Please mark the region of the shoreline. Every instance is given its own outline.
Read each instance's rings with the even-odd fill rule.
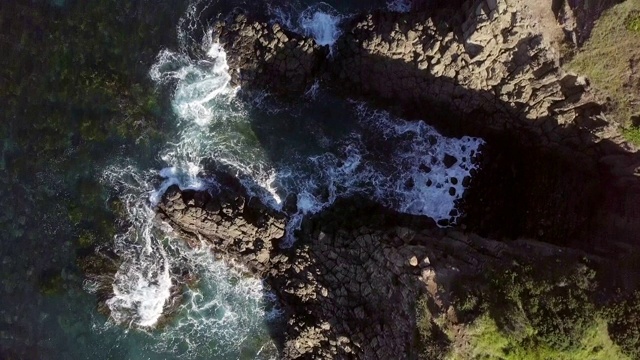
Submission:
[[[452,228],[442,229],[425,217],[400,214],[362,198],[342,199],[320,213],[303,220],[298,240],[290,250],[279,247],[286,225],[286,215],[272,210],[247,194],[238,181],[223,173],[227,187],[218,193],[169,188],[156,210],[158,221],[168,223],[189,244],[196,237],[203,237],[224,256],[246,265],[251,274],[268,282],[286,311],[280,352],[284,358],[318,357],[323,358],[411,358],[419,356],[417,305],[425,298],[431,315],[456,328],[466,313],[457,308],[460,282],[466,279],[488,282],[484,274],[495,269],[511,269],[514,262],[566,262],[566,271],[598,268],[607,273],[629,248],[639,249],[640,213],[634,210],[634,199],[640,199],[640,154],[621,138],[619,127],[601,115],[608,105],[592,92],[586,79],[562,69],[560,56],[547,41],[538,24],[531,23],[533,14],[519,1],[470,0],[445,7],[401,14],[382,10],[358,15],[343,24],[343,35],[336,41],[334,55],[309,38],[241,14],[216,22],[214,33],[227,52],[233,81],[246,91],[267,89],[284,101],[295,101],[317,81],[337,95],[348,95],[410,119],[429,119],[443,135],[478,135],[487,139],[486,152],[479,157],[482,163],[459,205],[467,218]],[[439,340],[445,328],[432,319],[429,326]],[[464,291],[484,293],[490,287],[484,282]],[[625,283],[619,274],[607,274],[612,284]],[[610,297],[601,288],[599,296]]]

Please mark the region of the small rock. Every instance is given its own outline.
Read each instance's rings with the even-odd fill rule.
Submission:
[[[414,267],[418,265],[418,260],[416,256],[412,256],[409,261],[409,264]]]
[[[453,156],[448,154],[445,154],[443,161],[443,164],[447,167],[445,168],[450,168],[457,163],[458,159]]]
[[[422,268],[429,267],[431,264],[429,257],[425,257],[422,262],[421,265]]]

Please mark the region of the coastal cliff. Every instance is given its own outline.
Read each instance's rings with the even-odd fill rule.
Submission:
[[[274,24],[251,20],[249,14],[240,14],[215,23],[216,40],[232,51],[229,57],[234,81],[247,91],[262,89],[284,98],[295,99],[317,81],[342,96],[364,100],[408,118],[427,120],[445,134],[481,136],[488,140],[487,153],[500,154],[500,161],[490,157],[472,186],[481,189],[508,189],[506,193],[490,191],[492,198],[469,200],[466,214],[474,214],[469,229],[485,235],[514,238],[528,236],[563,244],[583,242],[588,237],[589,246],[603,246],[601,239],[615,237],[619,242],[634,243],[640,226],[640,214],[636,205],[640,200],[640,183],[638,173],[640,155],[623,137],[619,124],[606,118],[607,101],[593,92],[586,78],[563,69],[557,44],[546,36],[548,20],[526,4],[513,0],[455,2],[442,7],[422,6],[406,14],[379,10],[355,16],[342,23],[342,35],[331,48],[317,46],[313,40]],[[531,223],[500,232],[505,214],[513,224],[522,222],[524,217],[541,218],[542,229]],[[561,201],[548,207],[550,197],[558,188],[567,190]],[[510,196],[520,196],[526,207],[510,207]],[[492,211],[472,208],[480,201],[494,204]],[[535,163],[536,171],[529,171],[525,163]]]
[[[515,0],[468,0],[433,6],[417,2],[409,13],[375,10],[343,20],[340,37],[330,46],[319,46],[314,39],[240,11],[230,16],[212,19],[214,40],[226,49],[232,82],[245,92],[266,91],[283,101],[302,101],[301,95],[318,83],[336,95],[362,101],[408,119],[424,119],[447,135],[474,135],[487,139],[472,179],[458,207],[466,216],[451,228],[442,228],[429,218],[398,213],[361,196],[341,199],[319,213],[304,219],[292,248],[282,246],[289,213],[271,209],[249,193],[238,180],[223,172],[214,173],[219,188],[196,191],[169,187],[156,208],[156,220],[195,248],[206,242],[220,258],[265,281],[284,313],[284,327],[279,335],[280,354],[285,358],[441,358],[453,345],[461,358],[470,358],[468,324],[487,317],[521,345],[561,351],[578,348],[593,326],[611,327],[621,321],[614,314],[599,325],[590,312],[617,304],[637,288],[638,268],[632,264],[640,242],[640,153],[622,137],[619,124],[607,119],[608,100],[593,90],[587,78],[564,70],[556,38],[549,38],[547,24],[538,9]],[[593,13],[576,11],[579,25],[569,29],[566,20],[562,25],[577,46],[591,30],[584,22]],[[610,331],[620,344],[630,347],[621,332]],[[553,15],[570,11],[571,7],[562,10],[547,8]],[[617,273],[618,262],[624,262],[624,272]]]
[[[212,245],[215,253],[231,263],[241,264],[255,276],[261,277],[277,297],[279,305],[283,310],[285,325],[281,353],[284,358],[361,358],[365,359],[412,358],[423,356],[417,329],[416,304],[422,301],[429,305],[433,323],[439,316],[457,324],[454,292],[462,282],[482,278],[483,274],[502,269],[511,262],[551,263],[562,260],[569,269],[593,262],[603,265],[607,260],[577,251],[524,240],[511,243],[504,243],[450,229],[440,229],[430,219],[396,213],[365,199],[343,199],[319,215],[306,219],[292,249],[283,249],[278,246],[282,231],[283,214],[265,211],[265,207],[240,189],[224,191],[220,197],[205,192],[181,191],[175,186],[168,190],[157,209],[158,220],[170,225],[176,234],[188,242],[198,239]],[[446,350],[448,340],[434,323],[432,342]],[[481,286],[466,284],[467,288],[478,292]]]

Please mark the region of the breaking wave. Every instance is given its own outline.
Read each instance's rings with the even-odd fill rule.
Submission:
[[[339,27],[340,22],[345,18],[338,11],[328,4],[324,3],[318,3],[300,11],[295,6],[290,6],[286,8],[280,7],[271,7],[270,10],[274,22],[278,23],[291,31],[297,32],[313,38],[318,45],[323,46],[329,46],[331,50],[333,46],[342,33]]]

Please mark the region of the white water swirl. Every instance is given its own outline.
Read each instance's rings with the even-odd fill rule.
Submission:
[[[120,194],[130,225],[129,230],[115,238],[115,250],[123,261],[113,286],[115,296],[107,302],[114,323],[149,329],[157,324],[165,310],[173,305],[177,308],[174,320],[153,335],[162,340],[159,346],[190,357],[210,348],[210,356],[237,354],[242,348],[271,349],[257,352],[268,357],[273,348],[262,322],[269,317],[263,284],[258,280],[243,277],[223,263],[215,260],[206,245],[200,250],[188,249],[173,239],[154,220],[153,207],[168,187],[175,184],[183,188],[204,189],[216,180],[200,177],[205,161],[213,161],[238,175],[249,191],[276,209],[282,209],[284,199],[295,194],[295,210],[287,227],[287,244],[292,245],[303,217],[325,209],[338,198],[357,193],[365,195],[401,212],[431,216],[434,220],[449,220],[459,217],[454,204],[464,193],[464,181],[475,167],[473,160],[483,142],[476,138],[446,138],[422,121],[411,122],[396,118],[384,112],[371,110],[361,103],[349,104],[345,117],[351,119],[351,132],[335,139],[322,134],[268,134],[275,139],[290,136],[284,158],[274,159],[265,148],[271,141],[257,136],[249,112],[255,104],[242,102],[236,96],[238,89],[229,86],[230,76],[224,48],[212,42],[213,35],[209,30],[198,42],[204,56],[194,59],[185,49],[195,41],[180,27],[180,50],[163,49],[149,74],[158,85],[174,90],[171,102],[180,131],[158,156],[166,164],[162,170],[141,170],[125,161],[106,170],[103,179]],[[331,45],[339,34],[336,28],[341,16],[311,8],[299,15],[299,31],[312,35],[320,43]],[[172,294],[181,278],[171,270],[176,268],[185,269],[202,279],[197,287],[185,290],[183,303],[171,305]],[[304,144],[315,142],[320,145],[312,151],[300,149],[294,138],[310,137]],[[182,23],[197,23],[196,3],[190,9]],[[318,84],[306,95],[306,99],[321,99],[322,88]],[[272,120],[285,113],[287,109],[268,113]],[[383,144],[393,144],[388,150]]]

